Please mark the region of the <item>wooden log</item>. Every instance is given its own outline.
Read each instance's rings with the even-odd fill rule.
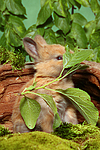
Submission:
[[[16,70],[12,70],[12,67],[8,64],[4,64],[6,65],[0,65],[0,124],[4,125],[6,127],[11,131],[13,131],[13,128],[11,118],[13,107],[15,100],[19,92],[20,88],[34,76],[35,70],[32,68],[24,68],[20,71]],[[76,88],[77,87],[83,90],[84,90],[90,94],[92,101],[99,111],[100,113],[100,63],[85,61],[81,63],[90,66],[86,69],[82,70],[77,70],[75,74],[72,77],[72,78]],[[78,113],[78,118],[80,123],[83,122],[84,118]]]
[[[19,93],[20,88],[34,76],[34,72],[35,70],[31,68],[23,69],[20,71],[16,70],[12,70],[12,67],[8,64],[4,65],[1,65],[0,68],[0,124],[4,125],[5,127],[9,128],[9,130],[13,131],[11,117],[14,103],[18,93]]]

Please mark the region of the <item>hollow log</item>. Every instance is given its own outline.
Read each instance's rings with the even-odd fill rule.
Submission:
[[[32,68],[24,68],[21,70],[12,70],[12,68],[10,64],[6,64],[4,65],[0,65],[0,124],[5,126],[6,127],[11,131],[13,131],[13,127],[11,119],[12,112],[14,103],[17,96],[21,87],[27,82],[34,76],[35,70]],[[73,74],[72,78],[75,85],[75,87],[79,88],[87,92],[88,92],[91,97],[92,101],[99,111],[100,113],[100,63],[85,61],[81,63],[90,66],[86,69],[82,70],[78,70]],[[80,123],[83,122],[84,118],[78,113],[78,119]]]

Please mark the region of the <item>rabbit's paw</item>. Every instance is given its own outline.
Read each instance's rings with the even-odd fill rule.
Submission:
[[[16,133],[20,132],[21,133],[30,132],[30,131],[26,126],[24,122],[20,120],[18,120],[14,122],[13,128],[13,132]]]

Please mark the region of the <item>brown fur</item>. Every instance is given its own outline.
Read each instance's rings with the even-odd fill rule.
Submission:
[[[32,79],[25,85],[23,87],[20,92],[19,96],[17,98],[14,106],[12,118],[13,122],[14,132],[28,132],[30,131],[26,126],[22,117],[21,116],[19,107],[20,103],[20,101],[23,96],[20,96],[21,92],[27,87],[28,87],[33,84],[34,78],[36,82],[37,80],[37,87],[43,86],[44,85],[52,81],[59,76],[60,73],[63,67],[63,60],[58,60],[57,57],[60,56],[62,57],[65,52],[65,48],[63,46],[54,44],[52,45],[48,45],[44,39],[39,35],[37,35],[34,40],[34,42],[32,39],[28,38],[27,37],[23,39],[24,45],[26,50],[29,54],[31,56],[35,59],[36,64],[35,65],[36,73],[33,79]],[[57,107],[58,112],[62,122],[70,122],[74,124],[76,124],[78,123],[76,113],[76,111],[74,107],[70,101],[60,94],[56,92],[47,90],[45,89],[40,89],[33,91],[35,92],[52,95]],[[51,109],[46,103],[43,99],[35,95],[29,94],[25,94],[29,97],[36,100],[36,101],[40,103],[41,107],[41,111],[38,119],[36,125],[35,130],[39,130],[40,129],[45,132],[51,132],[53,131],[53,127],[54,115]],[[47,88],[58,89],[62,89],[73,88],[74,86],[72,80],[69,78],[65,78],[60,81],[57,81],[47,86]]]

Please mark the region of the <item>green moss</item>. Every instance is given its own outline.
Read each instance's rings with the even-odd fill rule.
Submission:
[[[10,134],[9,130],[0,125],[0,136],[4,136],[5,135]]]
[[[61,150],[78,150],[76,149],[80,148],[79,144],[76,143],[68,140],[61,139],[61,138],[54,135],[49,134],[47,133],[41,132],[35,131],[37,132],[33,132],[21,134],[16,134],[8,136],[3,137],[1,138],[0,136],[0,150],[21,150],[19,149],[24,150],[56,150],[54,149]]]
[[[91,139],[90,137],[87,141],[86,140],[82,146],[84,150],[100,150],[100,134],[96,134],[98,135],[91,136]]]
[[[57,133],[54,135],[48,133],[36,131],[34,132],[19,134],[9,134],[0,138],[0,150],[56,150],[54,149],[61,150],[100,150],[100,130],[98,127],[91,125],[87,124],[87,125],[82,124],[84,125],[77,124],[79,125],[65,124],[65,123],[59,127],[53,134]],[[59,132],[59,135],[63,135],[67,139],[63,139],[57,136]]]
[[[67,139],[73,140],[78,142],[82,141],[80,142],[84,141],[89,137],[93,136],[95,134],[100,134],[100,129],[97,127],[93,125],[87,124],[86,126],[83,122],[82,126],[81,124],[74,125],[70,123],[69,124],[65,123],[63,123],[60,127],[56,128],[53,134],[54,134],[62,138]]]
[[[25,58],[19,49],[19,51],[16,51],[16,53],[12,51],[9,51],[5,48],[0,47],[0,55],[1,53],[0,60],[0,64],[9,63],[10,63],[13,69],[18,69],[19,70],[24,66],[24,62]]]

